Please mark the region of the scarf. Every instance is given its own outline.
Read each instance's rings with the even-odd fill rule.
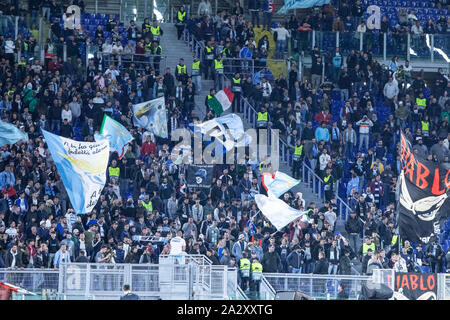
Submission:
[[[13,261],[12,259],[10,267],[13,268],[16,266],[16,256],[18,253],[19,252],[14,253],[11,248],[10,252],[13,258]]]

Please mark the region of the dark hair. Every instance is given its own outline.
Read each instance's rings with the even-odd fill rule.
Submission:
[[[130,285],[128,284],[124,284],[123,287],[123,291],[129,291],[130,289]]]

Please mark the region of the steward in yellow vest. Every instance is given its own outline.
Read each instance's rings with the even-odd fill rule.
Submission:
[[[194,60],[192,64],[192,76],[196,76],[200,75],[200,60],[199,62],[198,58],[194,58]]]
[[[179,64],[177,64],[176,68],[175,77],[178,79],[181,74],[187,74],[187,68],[185,64],[184,63],[184,59],[182,58],[179,59]]]
[[[177,29],[177,34],[178,40],[180,40],[185,27],[186,17],[186,11],[184,10],[184,6],[181,6],[178,12],[177,13],[177,18],[176,16],[177,22],[175,25]]]
[[[257,128],[267,128],[268,126],[268,113],[265,107],[263,105],[260,112],[258,112],[257,117]]]

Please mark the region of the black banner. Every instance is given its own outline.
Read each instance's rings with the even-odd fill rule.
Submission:
[[[398,300],[437,300],[437,274],[431,273],[395,273],[395,287],[394,298]]]
[[[398,222],[400,235],[403,239],[407,239],[416,243],[427,243],[431,240],[436,238],[440,231],[441,226],[446,219],[450,210],[450,203],[448,199],[448,193],[450,185],[450,169],[441,164],[423,159],[416,153],[412,152],[411,144],[403,134],[401,134],[401,159],[402,171],[400,175],[398,184],[400,196]]]
[[[213,172],[214,165],[189,165],[187,172],[187,188],[211,188]]]

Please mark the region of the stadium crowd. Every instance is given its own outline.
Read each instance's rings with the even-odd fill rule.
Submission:
[[[0,54],[0,114],[2,120],[15,124],[28,134],[29,141],[2,146],[0,168],[0,268],[58,268],[62,262],[139,263],[157,263],[161,254],[205,254],[213,263],[247,268],[246,259],[261,263],[263,272],[351,274],[354,259],[361,261],[363,274],[371,274],[375,268],[393,268],[399,271],[415,271],[427,267],[434,272],[445,272],[446,253],[437,240],[427,246],[415,245],[404,239],[400,240],[396,231],[396,180],[400,170],[398,147],[400,128],[413,141],[415,150],[432,161],[449,162],[448,117],[450,110],[448,77],[440,70],[425,81],[423,72],[414,69],[410,62],[401,65],[395,56],[388,65],[378,63],[368,47],[364,52],[351,49],[346,57],[338,50],[322,53],[317,45],[311,52],[312,62],[311,72],[298,81],[298,71],[293,64],[286,80],[282,76],[270,82],[263,71],[258,71],[259,77],[246,76],[233,86],[241,88],[241,93],[257,110],[259,127],[270,126],[280,130],[293,155],[292,176],[300,177],[301,162],[305,161],[324,180],[326,200],[323,205],[304,202],[301,194],[286,193],[281,198],[293,208],[307,211],[309,222],[296,221],[279,232],[259,213],[253,200],[254,194],[264,192],[259,182],[261,171],[257,164],[215,165],[211,189],[194,190],[186,187],[187,165],[176,165],[170,155],[174,143],[133,126],[131,105],[164,95],[167,102],[169,134],[178,127],[192,129],[192,122],[198,117],[194,102],[198,82],[175,66],[160,73],[150,64],[139,70],[135,64],[122,65],[108,38],[103,42],[101,25],[94,39],[81,38],[55,22],[46,49],[45,61],[17,59],[20,41],[0,36],[2,44]],[[104,114],[108,114],[127,127],[135,138],[122,160],[112,153],[107,173],[108,181],[95,210],[82,216],[74,212],[40,130],[45,129],[65,137],[94,142],[93,134],[99,130]],[[256,44],[251,22],[245,19],[239,6],[214,18],[205,5],[201,17],[177,15],[194,37],[213,50],[214,58],[243,56],[254,59],[267,57],[269,41],[263,38]],[[124,48],[157,50],[159,42],[148,43],[157,27],[146,20],[141,28],[131,23],[127,30],[129,36]],[[337,213],[336,183],[348,175],[348,170],[351,174],[346,193],[352,211],[345,224],[346,236],[336,230]],[[86,68],[76,47],[79,41],[93,41],[97,53]],[[326,5],[318,20],[320,25],[333,27],[344,8],[328,14]],[[289,31],[282,26],[272,30],[277,33],[277,48],[284,51]],[[62,61],[63,55],[51,45],[55,41],[65,41],[67,45],[67,61]],[[107,24],[113,41],[118,22],[111,19]],[[287,28],[294,30],[309,23],[290,20]],[[208,78],[208,61],[202,61],[203,79]],[[259,24],[255,7],[250,7],[254,24]],[[270,26],[270,12],[265,12],[266,27]],[[324,79],[321,72],[323,58],[326,64]],[[204,120],[214,118],[210,110]],[[336,105],[338,117],[332,117]]]

